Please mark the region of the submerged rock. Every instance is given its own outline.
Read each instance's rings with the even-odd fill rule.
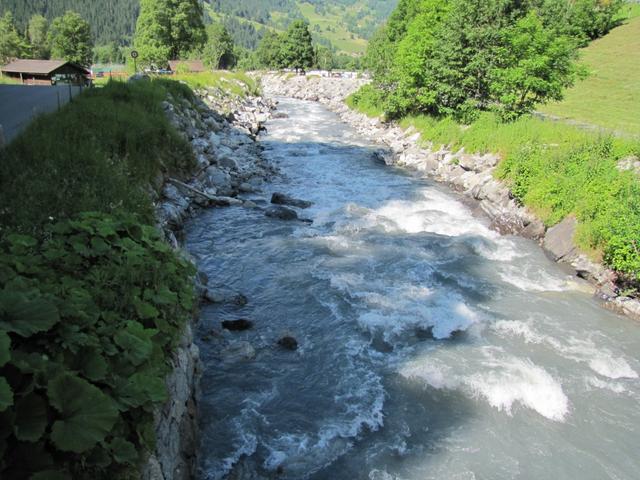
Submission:
[[[227,321],[222,321],[222,327],[230,331],[243,331],[248,330],[252,328],[254,324],[252,321],[245,319],[237,319],[239,320]]]
[[[231,344],[221,351],[221,355],[224,361],[241,361],[252,360],[256,355],[255,348],[248,342],[242,341]]]
[[[247,305],[248,301],[247,297],[245,295],[241,294],[236,294],[231,298],[231,302],[239,306],[243,306]]]
[[[293,210],[289,208],[281,206],[276,206],[267,208],[264,214],[268,217],[289,221],[298,219],[297,213]]]
[[[288,336],[284,336],[278,340],[278,345],[287,350],[293,351],[297,350],[298,346],[298,342],[297,341],[294,337],[290,336],[286,335]]]
[[[202,299],[208,302],[216,304],[217,303],[223,303],[225,300],[225,296],[221,293],[212,289],[206,288],[202,291]]]
[[[307,201],[303,200],[294,198],[282,193],[277,192],[272,194],[271,202],[272,204],[293,206],[298,208],[305,209],[311,207],[314,203]]]

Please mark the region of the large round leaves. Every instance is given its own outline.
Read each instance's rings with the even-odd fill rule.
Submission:
[[[60,412],[62,418],[56,421],[53,425],[50,437],[59,450],[80,453],[90,450],[97,443],[103,440],[111,430],[119,414],[116,403],[99,389],[79,377],[69,374],[58,376],[48,384],[48,395],[50,403]]]

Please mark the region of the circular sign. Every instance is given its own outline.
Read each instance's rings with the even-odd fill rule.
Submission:
[[[134,59],[138,58],[139,55],[137,51],[136,50],[132,50],[130,56]]]

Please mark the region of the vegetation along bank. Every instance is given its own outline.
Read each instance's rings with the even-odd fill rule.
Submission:
[[[189,478],[196,440],[194,391],[198,349],[192,344],[189,324],[197,307],[198,294],[206,296],[205,277],[195,283],[196,268],[177,246],[181,223],[196,206],[231,205],[243,181],[263,182],[272,173],[260,160],[253,139],[271,108],[254,98],[255,83],[238,73],[189,77],[194,89],[175,81],[156,80],[127,83],[112,82],[103,88],[87,91],[57,113],[40,117],[0,153],[0,463],[0,477],[24,479],[142,478]]]

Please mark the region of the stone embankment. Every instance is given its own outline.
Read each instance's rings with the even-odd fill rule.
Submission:
[[[603,300],[607,307],[636,319],[640,320],[640,301],[619,295],[615,284],[616,274],[591,260],[576,248],[573,241],[577,220],[569,218],[549,229],[529,211],[515,200],[508,187],[494,177],[494,171],[501,158],[495,154],[477,154],[462,150],[454,151],[444,146],[425,142],[421,135],[411,127],[405,130],[393,123],[387,123],[352,110],[345,103],[345,99],[369,81],[360,79],[309,78],[268,74],[261,77],[264,94],[269,97],[281,96],[320,102],[339,115],[343,121],[349,124],[365,136],[384,145],[379,155],[389,165],[405,166],[422,172],[426,175],[446,184],[477,202],[478,208],[488,216],[494,229],[504,234],[516,234],[539,241],[555,260],[570,265],[578,276],[594,283],[596,295]]]
[[[194,171],[184,173],[180,179],[159,175],[151,189],[156,198],[156,214],[159,226],[172,246],[178,250],[183,224],[198,208],[237,205],[254,208],[252,202],[238,199],[237,194],[253,192],[277,172],[262,160],[256,137],[275,105],[258,97],[231,97],[216,89],[198,91],[194,101],[169,97],[163,104],[168,119],[191,145],[197,161]],[[195,456],[197,448],[197,382],[200,368],[198,349],[194,342],[191,325],[188,325],[173,358],[173,372],[167,379],[170,400],[156,414],[156,432],[157,446],[146,465],[142,476],[143,480],[187,480],[193,478],[195,471]],[[224,301],[206,288],[206,276],[199,274],[197,286],[204,301]],[[231,301],[238,301],[237,295]]]

